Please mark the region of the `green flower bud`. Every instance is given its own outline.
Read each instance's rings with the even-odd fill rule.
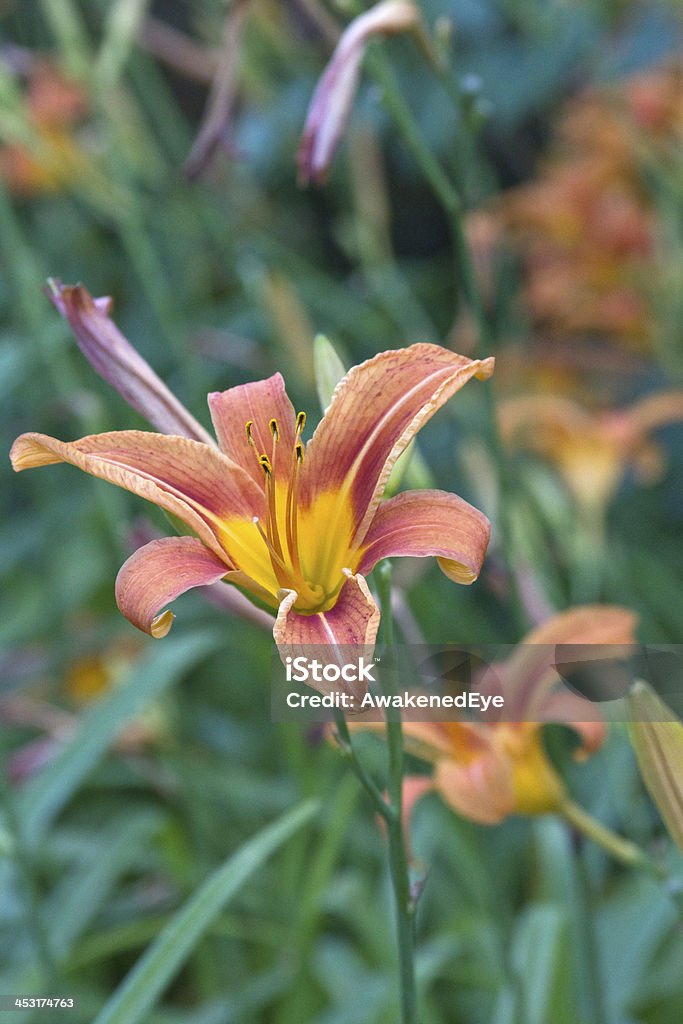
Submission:
[[[325,412],[331,400],[332,395],[338,383],[346,374],[347,370],[338,353],[330,340],[325,335],[319,334],[314,339],[314,369],[317,392],[322,411]]]
[[[658,808],[671,836],[683,852],[683,724],[646,683],[638,681],[633,687],[629,698],[630,728],[631,739],[645,785]]]

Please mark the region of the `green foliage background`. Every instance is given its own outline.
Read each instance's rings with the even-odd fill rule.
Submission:
[[[370,809],[334,748],[293,726],[270,723],[270,638],[255,627],[225,615],[194,593],[180,600],[174,633],[161,643],[144,640],[105,696],[81,707],[68,687],[75,666],[114,652],[133,635],[114,607],[113,578],[133,545],[131,526],[137,520],[168,530],[155,509],[64,466],[14,476],[6,459],[2,473],[0,743],[7,765],[0,818],[0,993],[76,996],[69,1022],[393,1024],[398,1019],[395,952],[383,842]],[[135,41],[142,18],[152,13],[207,44],[219,40],[228,5],[218,0],[4,2],[0,6],[0,59],[13,45],[46,52],[86,87],[92,108],[80,136],[89,164],[55,192],[17,199],[0,185],[0,412],[7,445],[24,430],[64,437],[145,425],[91,370],[40,289],[49,274],[114,297],[117,323],[170,386],[206,425],[205,393],[282,370],[296,404],[317,419],[311,340],[319,330],[330,337],[349,363],[415,340],[444,341],[461,307],[447,224],[419,168],[389,118],[378,84],[365,75],[349,138],[324,189],[301,190],[296,181],[295,155],[308,101],[330,50],[301,4],[258,0],[243,41],[240,101],[233,132],[237,158],[218,157],[198,183],[181,174],[206,98],[206,88],[172,71]],[[415,814],[414,853],[429,868],[418,913],[418,968],[423,1024],[679,1024],[683,1005],[682,938],[675,906],[659,884],[616,865],[553,818],[513,819],[496,828],[475,827],[429,796]],[[584,81],[609,81],[667,58],[682,43],[678,6],[610,0],[421,0],[427,24],[451,16],[457,103],[407,39],[380,43],[427,142],[473,207],[534,173],[562,102]],[[610,512],[599,597],[637,610],[646,641],[679,643],[683,450],[680,429],[666,432],[668,475],[648,489],[626,480]],[[496,550],[475,588],[455,588],[431,564],[396,567],[415,619],[428,642],[515,642],[522,633],[500,581],[501,552]],[[519,458],[508,497],[519,543],[558,608],[573,601],[572,510],[548,467]],[[619,727],[589,765],[565,767],[574,797],[609,826],[668,857],[674,875],[683,868],[641,786],[625,734]],[[460,394],[420,438],[421,451],[435,484],[481,503],[483,472],[471,457],[484,434],[486,413],[481,384]],[[29,122],[12,76],[0,73],[0,134],[15,142]],[[648,367],[649,381],[660,387],[682,386],[680,322],[668,338],[671,360]],[[367,157],[381,154],[386,190],[368,210],[357,175]],[[517,287],[512,268],[501,289],[498,334],[520,330],[507,295]],[[680,162],[671,226],[683,237],[683,166]],[[362,755],[382,771],[378,741],[361,737]],[[145,732],[145,742],[114,743],[135,724]],[[52,1019],[43,1011],[15,1013],[17,1022]],[[354,4],[329,3],[328,13],[348,17]],[[567,762],[563,736],[557,737],[557,763]]]

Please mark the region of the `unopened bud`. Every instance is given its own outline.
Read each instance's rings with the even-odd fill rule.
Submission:
[[[332,342],[325,335],[319,334],[314,339],[314,370],[317,392],[322,411],[325,412],[330,403],[334,391],[338,383],[346,374],[347,370]]]
[[[631,738],[641,773],[648,791],[659,810],[671,836],[683,852],[683,724],[646,683],[639,681],[633,686],[629,700]]]

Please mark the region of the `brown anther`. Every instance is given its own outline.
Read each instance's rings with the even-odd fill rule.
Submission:
[[[296,437],[300,436],[304,429],[306,422],[306,413],[302,411],[297,414],[296,421]]]
[[[270,476],[272,473],[272,467],[271,462],[269,458],[266,454],[262,454],[259,458],[259,463],[261,467],[264,471],[267,476]]]
[[[279,431],[276,419],[274,418],[269,421],[269,427],[273,436],[274,440],[277,442],[279,439]]]
[[[253,421],[251,420],[246,423],[245,427],[247,440],[250,446],[254,447],[254,443],[252,435]]]
[[[304,460],[304,448],[303,444],[299,442],[295,446],[295,453],[298,464],[302,464]]]

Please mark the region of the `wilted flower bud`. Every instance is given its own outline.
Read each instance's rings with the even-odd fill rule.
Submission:
[[[358,83],[360,68],[366,45],[373,35],[395,34],[417,28],[420,23],[420,9],[409,0],[384,0],[354,19],[343,34],[328,65],[319,81],[309,108],[298,156],[300,179],[303,184],[324,182],[343,130],[346,126]]]
[[[631,719],[630,731],[640,770],[646,786],[660,812],[670,834],[680,849],[683,850],[683,724],[645,682],[637,682],[633,687],[629,701]]]
[[[65,286],[58,280],[50,279],[46,291],[52,303],[71,326],[80,349],[98,374],[120,393],[126,402],[161,432],[186,437],[215,446],[213,439],[173,394],[123,335],[109,316],[113,302],[109,297],[93,298],[82,285]]]

